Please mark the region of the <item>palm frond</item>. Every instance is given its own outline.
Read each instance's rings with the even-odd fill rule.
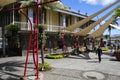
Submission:
[[[117,18],[120,17],[120,8],[119,8],[115,9],[114,13],[115,12],[113,16],[115,17],[113,18]]]
[[[56,1],[56,2],[46,4],[45,7],[47,7],[49,9],[56,10],[54,9],[59,9],[70,10],[67,6],[63,5],[60,1]],[[47,2],[49,0],[44,0],[44,2]]]
[[[119,23],[117,22],[120,18],[120,7],[116,9],[115,9],[113,17],[114,19],[112,23],[113,24],[119,25]]]
[[[34,1],[21,1],[20,4],[21,2],[21,7],[27,7],[25,6],[35,5],[37,3]]]

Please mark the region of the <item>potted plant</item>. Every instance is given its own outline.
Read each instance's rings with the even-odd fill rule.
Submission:
[[[9,32],[13,34],[11,35],[15,35],[20,29],[20,27],[16,25],[12,24],[8,24],[10,25],[5,26],[5,29]]]
[[[120,61],[120,50],[116,50],[114,53],[116,57],[116,59]]]
[[[44,33],[42,32],[49,27],[48,26],[47,24],[39,24],[34,26],[38,28],[40,33]]]
[[[11,53],[7,56],[18,55],[20,46],[20,40],[19,42],[18,32],[20,29],[20,27],[16,25],[12,24],[8,24],[10,25],[5,26],[5,28],[7,31],[6,35],[5,35],[7,39],[8,43],[7,41],[8,45],[8,50],[9,48],[11,52],[8,53]]]

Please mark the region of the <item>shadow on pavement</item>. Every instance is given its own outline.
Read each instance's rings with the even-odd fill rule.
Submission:
[[[9,77],[11,78],[5,79],[1,79],[0,77],[0,80],[19,80],[21,79],[13,78]]]
[[[2,75],[0,75],[0,80],[20,80],[20,77],[22,76],[18,76],[16,73],[16,75],[11,73],[5,72],[2,71]],[[6,78],[4,75],[8,75],[10,76],[6,76]],[[3,76],[5,77],[3,77],[1,76]]]
[[[25,63],[22,61],[7,61],[9,62],[1,63],[0,66],[0,80],[20,80],[20,76],[21,77],[20,75],[24,72],[21,73],[21,70],[24,69]],[[35,69],[31,66],[28,66],[29,69]],[[34,65],[33,64],[32,62],[29,62],[28,65],[30,64]]]
[[[13,67],[17,67],[24,68],[25,63],[21,61],[7,61],[9,62],[1,63],[0,66],[0,70],[13,71],[19,71]],[[28,64],[34,64],[32,62],[30,63],[30,61]],[[28,66],[30,67],[27,68],[34,68],[32,67]]]
[[[110,59],[110,61],[115,61],[120,62],[120,61],[119,61],[116,59]]]
[[[81,53],[83,54],[72,55],[66,58],[80,59],[91,59],[89,55],[89,53]]]
[[[88,61],[88,63],[99,63],[99,61]]]

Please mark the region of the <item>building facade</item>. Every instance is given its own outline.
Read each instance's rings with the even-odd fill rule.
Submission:
[[[43,8],[44,7],[39,7],[39,24],[47,24],[49,28],[45,29],[45,33],[47,34],[48,38],[46,40],[47,45],[48,49],[51,49],[52,49],[52,53],[54,51],[53,48],[55,43],[57,43],[60,48],[61,48],[59,44],[58,43],[59,43],[58,37],[59,38],[58,34],[59,30],[63,29],[62,30],[62,34],[63,32],[65,35],[65,39],[67,43],[67,46],[70,47],[71,47],[71,38],[70,40],[71,35],[81,30],[89,25],[94,22],[96,21],[92,20],[91,20],[85,24],[76,29],[72,32],[64,30],[64,28],[73,24],[74,24],[79,21],[89,16],[82,14],[78,12],[74,12],[70,10],[71,9],[65,7],[60,1],[58,1],[55,3],[61,6],[64,6],[64,8],[59,8],[57,5],[51,4],[54,5],[54,9],[53,6],[51,9],[51,6],[47,6]],[[0,24],[0,28],[1,26],[3,31],[2,33],[2,37],[6,39],[4,35],[6,34],[5,26],[9,24],[14,24],[20,26],[21,30],[19,31],[20,47],[20,53],[18,54],[22,55],[26,55],[25,54],[27,50],[27,44],[29,36],[30,30],[30,24],[26,17],[24,15],[20,14],[18,10],[11,10],[6,12],[0,13],[1,20]],[[35,10],[31,8],[27,8],[29,9],[24,9],[24,13],[27,14],[32,23],[33,27],[34,26],[35,20]],[[21,4],[19,3],[12,3],[14,4],[7,5],[4,9],[16,8],[20,7]],[[5,43],[7,42],[2,41]],[[50,50],[47,52],[51,51],[51,50]],[[81,38],[82,40],[82,37]]]

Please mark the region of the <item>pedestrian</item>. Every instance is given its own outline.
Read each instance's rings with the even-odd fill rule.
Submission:
[[[96,53],[98,56],[99,64],[101,61],[102,49],[101,50],[100,45],[97,49]]]

